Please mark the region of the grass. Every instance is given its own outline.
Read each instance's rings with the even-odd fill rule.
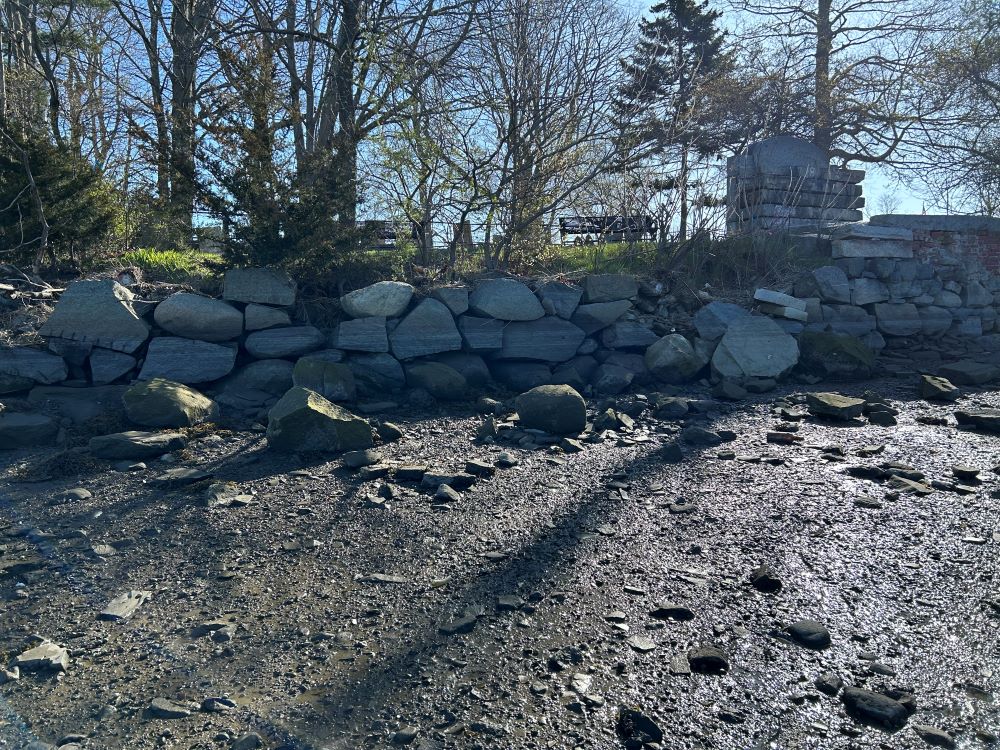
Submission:
[[[151,281],[179,283],[186,282],[201,282],[209,279],[216,275],[215,267],[220,261],[218,256],[208,253],[203,253],[192,250],[160,250],[149,248],[127,251],[116,259],[116,264],[124,268],[135,267],[141,270],[145,279]]]

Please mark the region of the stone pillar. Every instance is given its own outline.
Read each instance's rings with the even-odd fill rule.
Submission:
[[[832,226],[861,221],[864,203],[861,184],[865,171],[831,167],[824,153],[807,141],[793,136],[777,136],[751,145],[746,153],[729,158],[727,162],[727,233],[731,236],[757,231],[823,232]]]

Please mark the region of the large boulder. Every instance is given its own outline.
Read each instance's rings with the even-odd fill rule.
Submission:
[[[49,384],[61,382],[68,377],[68,369],[65,360],[61,357],[38,349],[23,347],[0,347],[0,394],[26,390],[36,383]]]
[[[307,356],[298,360],[294,367],[293,374],[293,381],[294,385],[313,391],[330,401],[354,401],[358,392],[353,372],[347,364]]]
[[[585,336],[584,332],[570,322],[557,317],[547,316],[537,320],[526,322],[513,322],[506,325],[503,334],[503,344],[500,352],[494,355],[497,359],[518,359],[551,362],[562,362],[574,357]]]
[[[90,354],[88,361],[92,381],[94,385],[100,385],[109,384],[131,372],[138,365],[135,356],[107,349],[95,347]]]
[[[627,300],[618,300],[620,301],[603,302],[579,305],[570,320],[575,325],[589,335],[598,331],[612,324],[631,308],[631,303]]]
[[[394,357],[388,354],[378,353],[352,355],[347,362],[353,373],[359,391],[368,396],[384,393],[389,393],[402,389],[406,383],[405,374],[401,363]]]
[[[586,404],[581,395],[571,387],[564,385],[541,385],[521,394],[516,398],[515,405],[522,426],[542,430],[549,433],[559,435],[579,434],[586,427]]]
[[[668,383],[682,383],[693,379],[708,361],[701,353],[697,352],[689,341],[682,334],[668,334],[652,344],[646,351],[644,359],[647,370],[658,380]]]
[[[47,415],[28,413],[16,413],[0,413],[0,450],[8,450],[32,447],[49,446],[55,444],[59,431],[59,423]]]
[[[396,327],[389,336],[391,351],[395,357],[402,360],[462,349],[462,339],[456,327],[454,318],[447,306],[437,300],[428,298],[419,303]]]
[[[840,333],[860,337],[876,330],[876,321],[875,316],[871,315],[863,308],[851,305],[834,305],[823,308],[825,321],[829,324],[830,330],[835,333]]]
[[[89,450],[94,457],[110,460],[143,460],[149,458],[154,458],[185,447],[186,441],[182,433],[170,432],[129,431],[94,437],[89,442]]]
[[[39,330],[41,336],[79,341],[131,354],[140,348],[149,337],[150,326],[139,317],[133,307],[133,295],[128,289],[111,279],[80,281],[71,283],[63,293],[53,312]]]
[[[311,326],[292,326],[281,328],[274,328],[253,332],[245,340],[244,347],[250,355],[258,359],[263,359],[297,357],[320,348],[326,345],[326,336],[318,328]]]
[[[222,378],[231,372],[235,364],[237,349],[235,345],[224,345],[190,339],[171,337],[158,337],[150,343],[143,366],[138,376],[141,381],[159,378],[186,384],[206,383]]]
[[[138,425],[146,427],[188,427],[202,422],[216,419],[218,415],[218,407],[215,402],[197,391],[182,384],[158,378],[147,381],[136,381],[124,393],[122,397],[129,420]]]
[[[291,325],[291,320],[286,310],[250,302],[244,309],[244,328],[248,332]]]
[[[498,278],[480,281],[470,295],[469,304],[471,310],[482,315],[508,321],[532,321],[544,316],[544,310],[539,300],[525,284],[511,279]]]
[[[578,306],[583,294],[583,288],[562,282],[548,282],[539,286],[536,292],[547,315],[555,315],[566,320],[570,319]]]
[[[972,360],[961,360],[941,366],[938,371],[939,375],[949,380],[956,385],[984,385],[1000,379],[1000,367],[991,364],[983,363]]]
[[[634,276],[626,274],[590,274],[583,279],[583,287],[586,303],[595,303],[610,302],[629,299],[638,295],[638,282]]]
[[[405,369],[408,386],[422,388],[435,398],[442,400],[460,400],[465,397],[468,385],[465,377],[455,369],[443,363],[428,361],[421,361],[407,364]]]
[[[875,366],[875,353],[856,337],[826,332],[815,332],[805,331],[799,337],[800,356],[799,367],[806,373],[823,377],[835,377],[857,379],[870,377]]]
[[[243,331],[243,313],[227,303],[220,300],[185,292],[177,292],[159,303],[154,312],[154,320],[162,328],[176,336],[204,341],[217,342],[227,341],[238,337]]]
[[[231,269],[225,273],[223,285],[223,298],[231,301],[262,304],[283,307],[291,306],[295,303],[296,291],[296,284],[287,274],[280,270],[268,268],[247,268],[245,269]]]
[[[389,345],[385,317],[365,317],[341,322],[336,327],[331,335],[331,343],[333,347],[349,351],[377,352],[389,352]]]
[[[729,326],[733,321],[749,317],[751,313],[746,309],[736,304],[720,301],[713,301],[698,310],[693,317],[692,321],[700,337],[705,340],[714,341],[722,338]]]
[[[852,293],[850,301],[853,305],[860,306],[877,303],[884,302],[890,299],[890,293],[888,288],[883,282],[873,278],[862,277],[853,280],[852,285]]]
[[[916,306],[910,303],[886,303],[874,305],[875,315],[879,332],[886,335],[899,336],[911,336],[921,332],[923,325],[920,315]]]
[[[745,378],[781,378],[798,363],[799,351],[797,341],[770,318],[758,316],[752,316],[731,322],[713,355],[711,364],[715,374],[724,379],[741,380]]]
[[[267,439],[270,446],[278,451],[297,452],[327,452],[357,450],[373,447],[372,427],[366,421],[322,397],[317,393],[301,387],[292,387],[271,409],[268,416]]]
[[[346,294],[340,298],[340,304],[345,313],[353,318],[380,317],[386,318],[399,316],[406,310],[412,298],[414,289],[410,284],[394,281],[382,281]]]

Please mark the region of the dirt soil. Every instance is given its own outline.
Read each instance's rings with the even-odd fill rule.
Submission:
[[[917,401],[913,381],[891,379],[837,388],[846,394],[874,390],[900,411],[896,427],[806,419],[798,423],[801,445],[770,444],[765,436],[781,420],[774,410],[791,387],[738,403],[700,404],[705,412],[678,424],[639,414],[633,427],[585,440],[578,454],[474,442],[483,419],[470,404],[391,414],[405,437],[380,449],[387,465],[419,464],[454,474],[473,458],[492,464],[506,450],[519,464],[480,479],[443,507],[420,484],[348,471],[339,459],[274,455],[259,432],[201,431],[171,463],[152,459],[145,470],[119,471],[79,453],[6,452],[0,460],[0,666],[46,638],[69,649],[66,671],[26,672],[0,686],[0,747],[66,745],[90,748],[201,748],[258,747],[302,748],[617,748],[627,746],[615,729],[621,707],[638,709],[663,732],[662,749],[919,748],[946,740],[928,728],[944,729],[962,748],[987,747],[1000,731],[1000,473],[1000,437],[955,427],[954,405]],[[895,733],[867,725],[814,683],[912,692],[917,709]],[[848,467],[906,463],[944,488],[920,495],[847,472]],[[711,447],[685,446],[683,462],[667,463],[658,452],[685,424],[736,432],[735,440]],[[830,632],[831,646],[816,650],[799,645],[783,629],[800,619],[816,620]],[[724,674],[689,673],[688,652],[707,644],[724,650],[730,666]],[[133,588],[153,594],[124,622],[98,619],[110,600]],[[213,478],[177,488],[155,479],[177,465],[197,467]],[[751,573],[763,563],[783,582],[779,592],[765,594],[749,584]],[[236,504],[206,506],[208,481],[233,482]],[[957,463],[983,470],[968,490],[947,489]],[[1000,391],[977,391],[960,404],[1000,407]],[[64,491],[84,487],[93,497],[66,500]],[[625,397],[623,405],[638,415],[642,404]],[[920,423],[927,415],[945,418],[948,424]]]

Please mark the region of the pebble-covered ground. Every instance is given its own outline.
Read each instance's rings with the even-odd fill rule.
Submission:
[[[581,438],[579,446],[522,448],[506,439],[525,437],[502,422],[496,443],[474,440],[484,420],[469,403],[390,415],[405,436],[379,449],[386,467],[349,471],[339,459],[273,455],[260,432],[194,431],[187,449],[135,471],[118,471],[84,452],[6,452],[0,461],[0,665],[45,641],[60,667],[0,675],[0,747],[29,747],[31,742],[90,748],[362,748],[410,744],[414,748],[608,748],[639,747],[761,749],[852,748],[988,747],[1000,732],[1000,478],[1000,435],[956,428],[953,404],[918,401],[912,381],[895,379],[839,388],[846,394],[872,390],[899,412],[894,426],[802,418],[791,387],[737,403],[701,402],[684,422],[654,418],[633,395],[618,404],[635,422]],[[504,451],[509,463],[442,503],[398,466],[415,465],[445,474],[461,473],[470,459],[492,466]],[[694,425],[734,439],[713,446],[683,442],[683,461],[660,450]],[[127,619],[101,619],[110,601],[131,590],[150,593]],[[166,484],[157,478],[181,465],[210,475],[189,485]],[[958,406],[1000,406],[1000,391],[966,395]],[[766,441],[782,422],[783,434],[803,438],[793,445]],[[876,716],[903,727],[893,731],[871,725]]]

